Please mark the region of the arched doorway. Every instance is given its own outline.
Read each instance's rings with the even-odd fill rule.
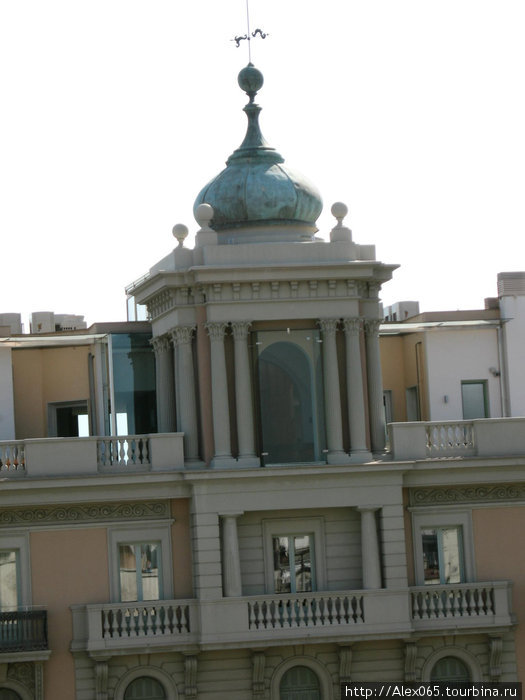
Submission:
[[[294,666],[286,671],[281,680],[279,690],[279,696],[280,700],[321,700],[321,696],[319,679],[313,670],[305,666]]]

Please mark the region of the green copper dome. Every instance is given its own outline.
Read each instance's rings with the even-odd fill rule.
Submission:
[[[322,209],[322,201],[317,188],[304,177],[284,164],[284,158],[273,148],[269,146],[262,135],[259,125],[260,106],[254,103],[254,98],[263,83],[263,75],[250,63],[238,75],[238,84],[250,97],[249,103],[243,108],[249,120],[246,135],[240,147],[228,158],[225,168],[201,190],[194,203],[194,212],[201,203],[211,204],[215,213],[210,225],[219,233],[219,243],[250,241],[311,240],[317,230],[315,223]]]

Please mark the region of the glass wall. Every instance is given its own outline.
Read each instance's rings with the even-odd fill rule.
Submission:
[[[325,442],[320,335],[317,330],[296,330],[289,329],[281,331],[260,331],[255,334],[257,362],[261,451],[265,464],[314,462],[323,460]]]

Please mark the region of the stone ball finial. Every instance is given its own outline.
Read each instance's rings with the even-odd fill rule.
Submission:
[[[187,227],[183,224],[179,223],[174,226],[171,232],[178,242],[179,247],[183,247],[185,239],[188,235],[189,231]]]
[[[214,215],[214,211],[212,206],[206,203],[202,203],[196,208],[194,216],[197,222],[202,229],[210,228],[210,223],[212,220]]]
[[[342,202],[335,202],[331,208],[331,212],[333,216],[337,219],[339,226],[342,226],[343,221],[345,217],[346,217],[348,213],[348,209],[347,205]]]
[[[238,83],[240,87],[252,100],[263,85],[264,81],[263,74],[250,62],[246,67],[242,69],[238,75]]]

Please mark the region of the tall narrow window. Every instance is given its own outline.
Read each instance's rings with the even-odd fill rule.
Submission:
[[[462,381],[461,386],[463,417],[464,421],[478,418],[485,418],[489,417],[489,412],[487,392],[487,384],[485,380]]]
[[[285,331],[263,331],[256,334],[260,428],[260,435],[266,464],[307,462],[322,461],[325,443],[324,434],[324,414],[320,347],[321,339],[317,330],[297,330],[289,329]]]
[[[285,536],[276,536],[272,537],[274,560],[274,589],[276,593],[287,593],[306,592],[315,590],[315,579],[313,553],[313,535],[287,535]]]
[[[424,580],[425,584],[442,584],[459,583],[464,580],[462,556],[461,528],[456,527],[443,527],[422,530],[422,539]]]
[[[15,611],[20,603],[20,590],[19,559],[17,550],[0,550],[0,609],[7,611]]]
[[[135,601],[160,600],[162,594],[160,584],[160,543],[129,543],[119,545],[120,594],[122,602]]]

